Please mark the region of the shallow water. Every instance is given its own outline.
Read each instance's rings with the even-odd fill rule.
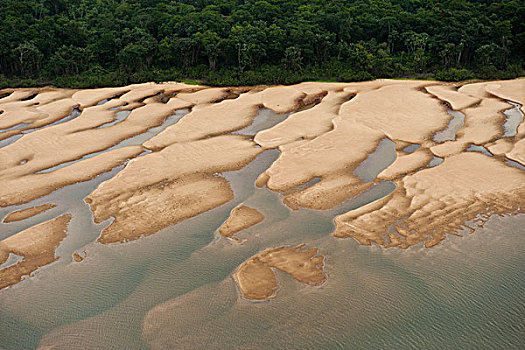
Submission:
[[[279,114],[269,109],[265,108],[261,108],[251,124],[248,126],[239,130],[232,132],[232,134],[250,135],[254,135],[260,131],[270,128],[278,124],[286,119],[291,113],[287,113]]]
[[[407,145],[404,149],[403,147],[403,151],[408,153],[412,153],[419,149],[422,146],[418,144],[412,144],[408,146]]]
[[[3,269],[11,266],[16,264],[20,262],[24,259],[24,256],[18,255],[13,253],[9,253],[9,255],[6,261],[1,264],[0,265],[0,269]]]
[[[21,123],[12,127],[3,129],[0,129],[0,133],[9,131],[21,129],[26,127],[30,125],[31,124],[25,123]]]
[[[148,349],[150,342],[160,341],[156,348],[295,348],[299,349],[364,348],[499,348],[517,346],[525,323],[525,297],[521,292],[525,286],[524,232],[525,216],[491,219],[486,228],[465,237],[451,237],[433,249],[415,247],[406,251],[363,246],[350,239],[337,239],[332,236],[333,216],[368,203],[391,192],[396,187],[390,182],[381,182],[359,196],[329,211],[298,210],[293,211],[283,206],[281,194],[253,187],[254,179],[278,157],[279,151],[271,150],[262,153],[256,160],[240,171],[225,173],[235,193],[235,200],[215,209],[134,242],[104,246],[94,242],[107,223],[94,225],[88,205],[81,200],[101,182],[113,176],[119,169],[102,175],[90,181],[66,187],[31,203],[1,210],[0,218],[12,210],[45,203],[56,203],[56,208],[25,221],[1,226],[3,236],[11,234],[64,212],[73,212],[69,234],[57,251],[60,261],[39,270],[35,276],[13,287],[0,292],[0,338],[5,349],[31,349],[39,345],[54,345],[56,349]],[[318,288],[304,286],[279,273],[281,288],[276,298],[268,302],[254,303],[240,298],[230,275],[240,263],[262,249],[281,245],[294,245],[307,242],[307,247],[318,247],[326,257],[327,283]],[[217,236],[216,230],[239,202],[255,207],[265,215],[265,221],[238,234],[246,242],[237,244]],[[144,318],[150,312],[156,330],[142,336]],[[72,262],[71,253],[85,251],[88,257],[81,263]]]
[[[121,110],[123,111],[119,111],[115,112],[115,116],[113,121],[111,122],[106,123],[97,127],[97,129],[100,129],[112,126],[123,121],[131,114],[131,110]]]
[[[118,167],[89,181],[65,187],[27,204],[0,209],[0,220],[10,212],[46,203],[57,204],[55,208],[23,221],[0,225],[0,240],[24,229],[67,212],[74,214],[67,236],[58,249],[59,261],[41,269],[33,276],[10,288],[0,291],[0,349],[34,349],[39,345],[62,349],[80,348],[85,349],[234,349],[238,348],[327,349],[429,348],[444,349],[471,348],[517,348],[523,344],[522,335],[525,328],[525,268],[525,215],[491,218],[485,227],[463,237],[450,236],[438,246],[428,249],[418,246],[406,250],[361,246],[351,239],[338,239],[332,236],[334,217],[382,198],[395,190],[395,183],[381,180],[359,195],[329,210],[319,211],[306,209],[292,210],[283,205],[281,194],[254,186],[255,178],[280,156],[278,150],[266,150],[242,170],[222,174],[229,180],[236,197],[233,201],[145,238],[125,244],[102,245],[94,241],[111,220],[95,225],[91,211],[83,199],[101,183],[117,174],[123,167]],[[280,290],[276,298],[266,302],[254,303],[241,298],[231,276],[239,264],[265,248],[301,244],[318,248],[326,258],[327,283],[316,289],[298,283],[285,274],[278,273]],[[242,202],[265,214],[265,221],[235,235],[247,241],[241,244],[219,237],[216,230],[228,217],[231,210]],[[386,138],[361,165],[359,172],[364,180],[371,181],[395,159],[395,144]],[[169,119],[162,126],[124,141],[128,144],[140,144],[169,125],[176,123],[188,110],[184,110]],[[79,263],[73,261],[72,254],[86,251],[86,259]],[[436,157],[428,166],[434,166],[444,160]]]
[[[394,162],[396,158],[395,143],[391,140],[387,138],[381,140],[375,151],[368,156],[354,171],[354,174],[360,178],[364,182],[369,182],[374,181],[378,174]]]
[[[447,113],[452,117],[449,122],[449,123],[445,129],[436,133],[433,138],[434,142],[442,143],[449,140],[456,140],[456,133],[463,127],[465,115],[461,112],[452,110],[453,109],[447,109]]]
[[[470,151],[483,153],[485,155],[492,157],[493,155],[492,153],[487,150],[484,146],[471,144],[467,149],[466,147],[466,151]]]
[[[427,167],[434,167],[439,165],[443,163],[444,161],[444,159],[440,157],[434,156],[432,160],[428,163]]]
[[[517,129],[524,119],[524,116],[520,109],[521,105],[510,101],[506,102],[510,104],[515,107],[502,112],[508,117],[505,121],[503,126],[504,130],[504,134],[503,137],[514,137],[517,133]]]

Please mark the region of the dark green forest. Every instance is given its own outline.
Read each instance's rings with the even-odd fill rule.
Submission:
[[[30,86],[51,84],[68,87],[86,87],[129,84],[137,82],[174,80],[197,81],[213,85],[243,85],[289,83],[307,80],[352,81],[380,78],[407,78],[453,80],[511,78],[523,75],[525,51],[525,1],[489,0],[207,0],[0,0],[0,86]]]

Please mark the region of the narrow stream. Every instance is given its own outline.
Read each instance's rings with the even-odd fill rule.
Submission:
[[[440,157],[434,156],[432,160],[428,163],[427,167],[434,167],[439,165],[443,163],[444,159]]]
[[[466,148],[466,151],[475,152],[479,152],[485,155],[492,157],[494,155],[483,146],[479,145],[471,144],[470,146]]]
[[[48,173],[86,159],[88,159],[106,152],[128,146],[139,146],[164,130],[168,127],[177,123],[184,116],[190,112],[187,108],[175,111],[172,115],[165,119],[161,126],[153,127],[142,133],[126,139],[107,149],[100,151],[88,154],[79,159],[59,164],[55,166],[36,172],[39,173]],[[144,152],[150,153],[149,149]]]
[[[30,125],[29,123],[21,123],[12,127],[4,129],[0,129],[0,133],[9,131],[21,129],[26,127]]]
[[[505,101],[515,107],[514,108],[508,109],[503,112],[507,117],[505,121],[503,126],[504,130],[504,134],[503,137],[512,137],[517,134],[517,130],[519,126],[524,120],[524,116],[521,110],[521,105],[510,101]]]
[[[456,139],[456,134],[461,128],[464,124],[464,120],[465,116],[462,112],[451,110],[453,109],[447,109],[447,113],[452,117],[449,122],[449,123],[445,129],[436,133],[433,138],[434,141],[440,143],[447,141]]]
[[[370,182],[375,180],[378,174],[394,162],[396,158],[395,143],[386,137],[385,139],[381,140],[375,151],[368,156],[354,171],[354,174],[360,178],[364,182]]]
[[[401,150],[408,153],[412,153],[419,149],[422,146],[418,144],[412,144],[408,146],[407,146]]]
[[[254,135],[263,130],[268,129],[278,124],[286,119],[290,115],[294,112],[290,113],[279,114],[269,109],[265,108],[261,108],[251,124],[248,126],[239,130],[232,132],[232,134],[249,135]]]

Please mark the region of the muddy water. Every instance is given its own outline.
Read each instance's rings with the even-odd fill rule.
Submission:
[[[525,256],[524,216],[491,218],[486,227],[464,237],[450,237],[432,250],[417,246],[405,251],[362,246],[350,239],[337,239],[332,236],[334,216],[381,198],[396,189],[392,182],[379,182],[362,194],[329,211],[300,210],[292,211],[283,205],[281,194],[254,187],[256,177],[278,157],[279,151],[269,149],[240,171],[224,173],[235,194],[235,200],[215,209],[134,242],[104,246],[94,242],[107,222],[95,226],[89,207],[82,199],[101,183],[119,172],[117,168],[90,181],[66,187],[25,205],[0,209],[0,218],[15,210],[45,203],[57,204],[56,208],[24,221],[0,226],[0,239],[64,212],[73,213],[68,236],[56,252],[61,259],[14,287],[0,291],[0,349],[32,349],[38,346],[51,346],[55,349],[228,349],[242,348],[265,349],[275,348],[306,349],[435,348],[518,348],[525,325]],[[319,247],[326,260],[327,283],[318,288],[303,286],[284,274],[278,274],[281,289],[276,298],[268,302],[254,303],[240,298],[231,275],[238,265],[260,250],[281,245],[294,245],[306,242],[308,247]],[[216,230],[239,202],[254,207],[266,215],[263,222],[237,234],[245,243],[239,244],[218,237]],[[369,178],[386,163],[392,147],[386,141],[374,153],[377,160],[370,162]],[[82,263],[73,262],[71,254],[85,251],[87,255]]]
[[[494,155],[488,151],[484,146],[476,145],[472,144],[467,147],[466,150],[467,151],[479,152],[491,157]]]

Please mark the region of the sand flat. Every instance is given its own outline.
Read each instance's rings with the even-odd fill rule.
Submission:
[[[459,92],[456,87],[452,86],[442,85],[432,85],[425,88],[429,93],[446,102],[450,105],[453,110],[462,110],[466,108],[470,107],[480,102],[481,99]]]
[[[445,234],[457,232],[467,221],[475,219],[478,215],[493,212],[504,214],[523,213],[522,199],[525,192],[525,172],[508,166],[503,163],[477,152],[466,152],[446,158],[442,165],[426,169],[405,177],[397,182],[398,187],[390,197],[367,208],[341,215],[335,218],[336,225],[335,236],[340,237],[353,237],[362,244],[374,243],[386,247],[396,246],[404,248],[423,242],[428,247],[435,245],[445,238]]]
[[[241,205],[236,207],[231,211],[230,215],[227,220],[223,223],[219,229],[219,233],[224,237],[232,237],[236,233],[259,223],[264,220],[264,215],[254,208],[245,205]]]
[[[233,276],[243,297],[251,300],[260,301],[275,297],[278,291],[278,286],[275,274],[271,269],[274,268],[289,274],[293,278],[300,283],[311,286],[320,286],[325,282],[326,276],[323,271],[324,265],[324,257],[318,255],[318,249],[314,248],[307,250],[301,250],[305,245],[301,245],[292,248],[280,247],[267,249],[251,258],[239,266]]]
[[[397,187],[392,193],[343,214],[337,209],[335,236],[341,238],[351,237],[361,244],[405,248],[418,244],[431,247],[445,239],[447,234],[455,234],[470,220],[498,213],[513,214],[523,211],[524,173],[512,160],[523,165],[525,161],[524,123],[513,137],[503,137],[506,116],[501,112],[512,107],[507,101],[524,104],[523,78],[509,81],[466,83],[447,83],[423,81],[379,80],[355,83],[321,83],[309,82],[288,86],[271,86],[219,88],[172,83],[149,83],[110,88],[79,90],[47,88],[31,89],[4,89],[8,95],[0,99],[0,206],[5,207],[26,203],[66,186],[88,180],[118,167],[114,172],[85,198],[97,223],[113,219],[99,234],[98,243],[119,243],[138,239],[237,199],[237,189],[228,182],[226,172],[236,172],[252,163],[262,152],[280,152],[277,158],[261,167],[254,185],[277,193],[283,204],[293,209],[329,210],[360,195],[381,181],[390,180]],[[249,259],[237,275],[245,287],[247,295],[253,292],[254,299],[262,300],[276,294],[277,282],[273,268],[295,274],[294,278],[307,284],[321,282],[318,265],[309,278],[290,267],[306,256],[319,264],[316,253],[281,248]],[[395,162],[376,167],[381,171],[376,178],[362,180],[353,173],[378,147],[385,139],[395,150]],[[227,237],[260,221],[260,216],[241,205],[218,231]],[[464,124],[456,133],[456,139],[438,143],[432,137],[449,124],[447,104],[465,115]],[[266,128],[257,128],[249,135],[234,134],[255,122],[262,107],[280,114],[278,123]],[[22,219],[43,210],[43,205],[12,214]],[[494,153],[493,157],[472,151],[471,145],[482,146]],[[421,146],[411,154],[403,150],[408,145]],[[443,158],[443,164],[431,163],[435,156]],[[259,265],[262,259],[273,267]],[[301,214],[292,210],[289,215]]]
[[[16,234],[1,241],[0,242],[0,263],[6,261],[10,253],[24,257],[22,261],[0,270],[0,289],[4,288],[17,283],[21,281],[22,277],[30,274],[42,266],[47,265],[57,260],[55,256],[55,251],[62,240],[66,237],[68,224],[71,219],[71,214],[66,214],[37,225]]]

